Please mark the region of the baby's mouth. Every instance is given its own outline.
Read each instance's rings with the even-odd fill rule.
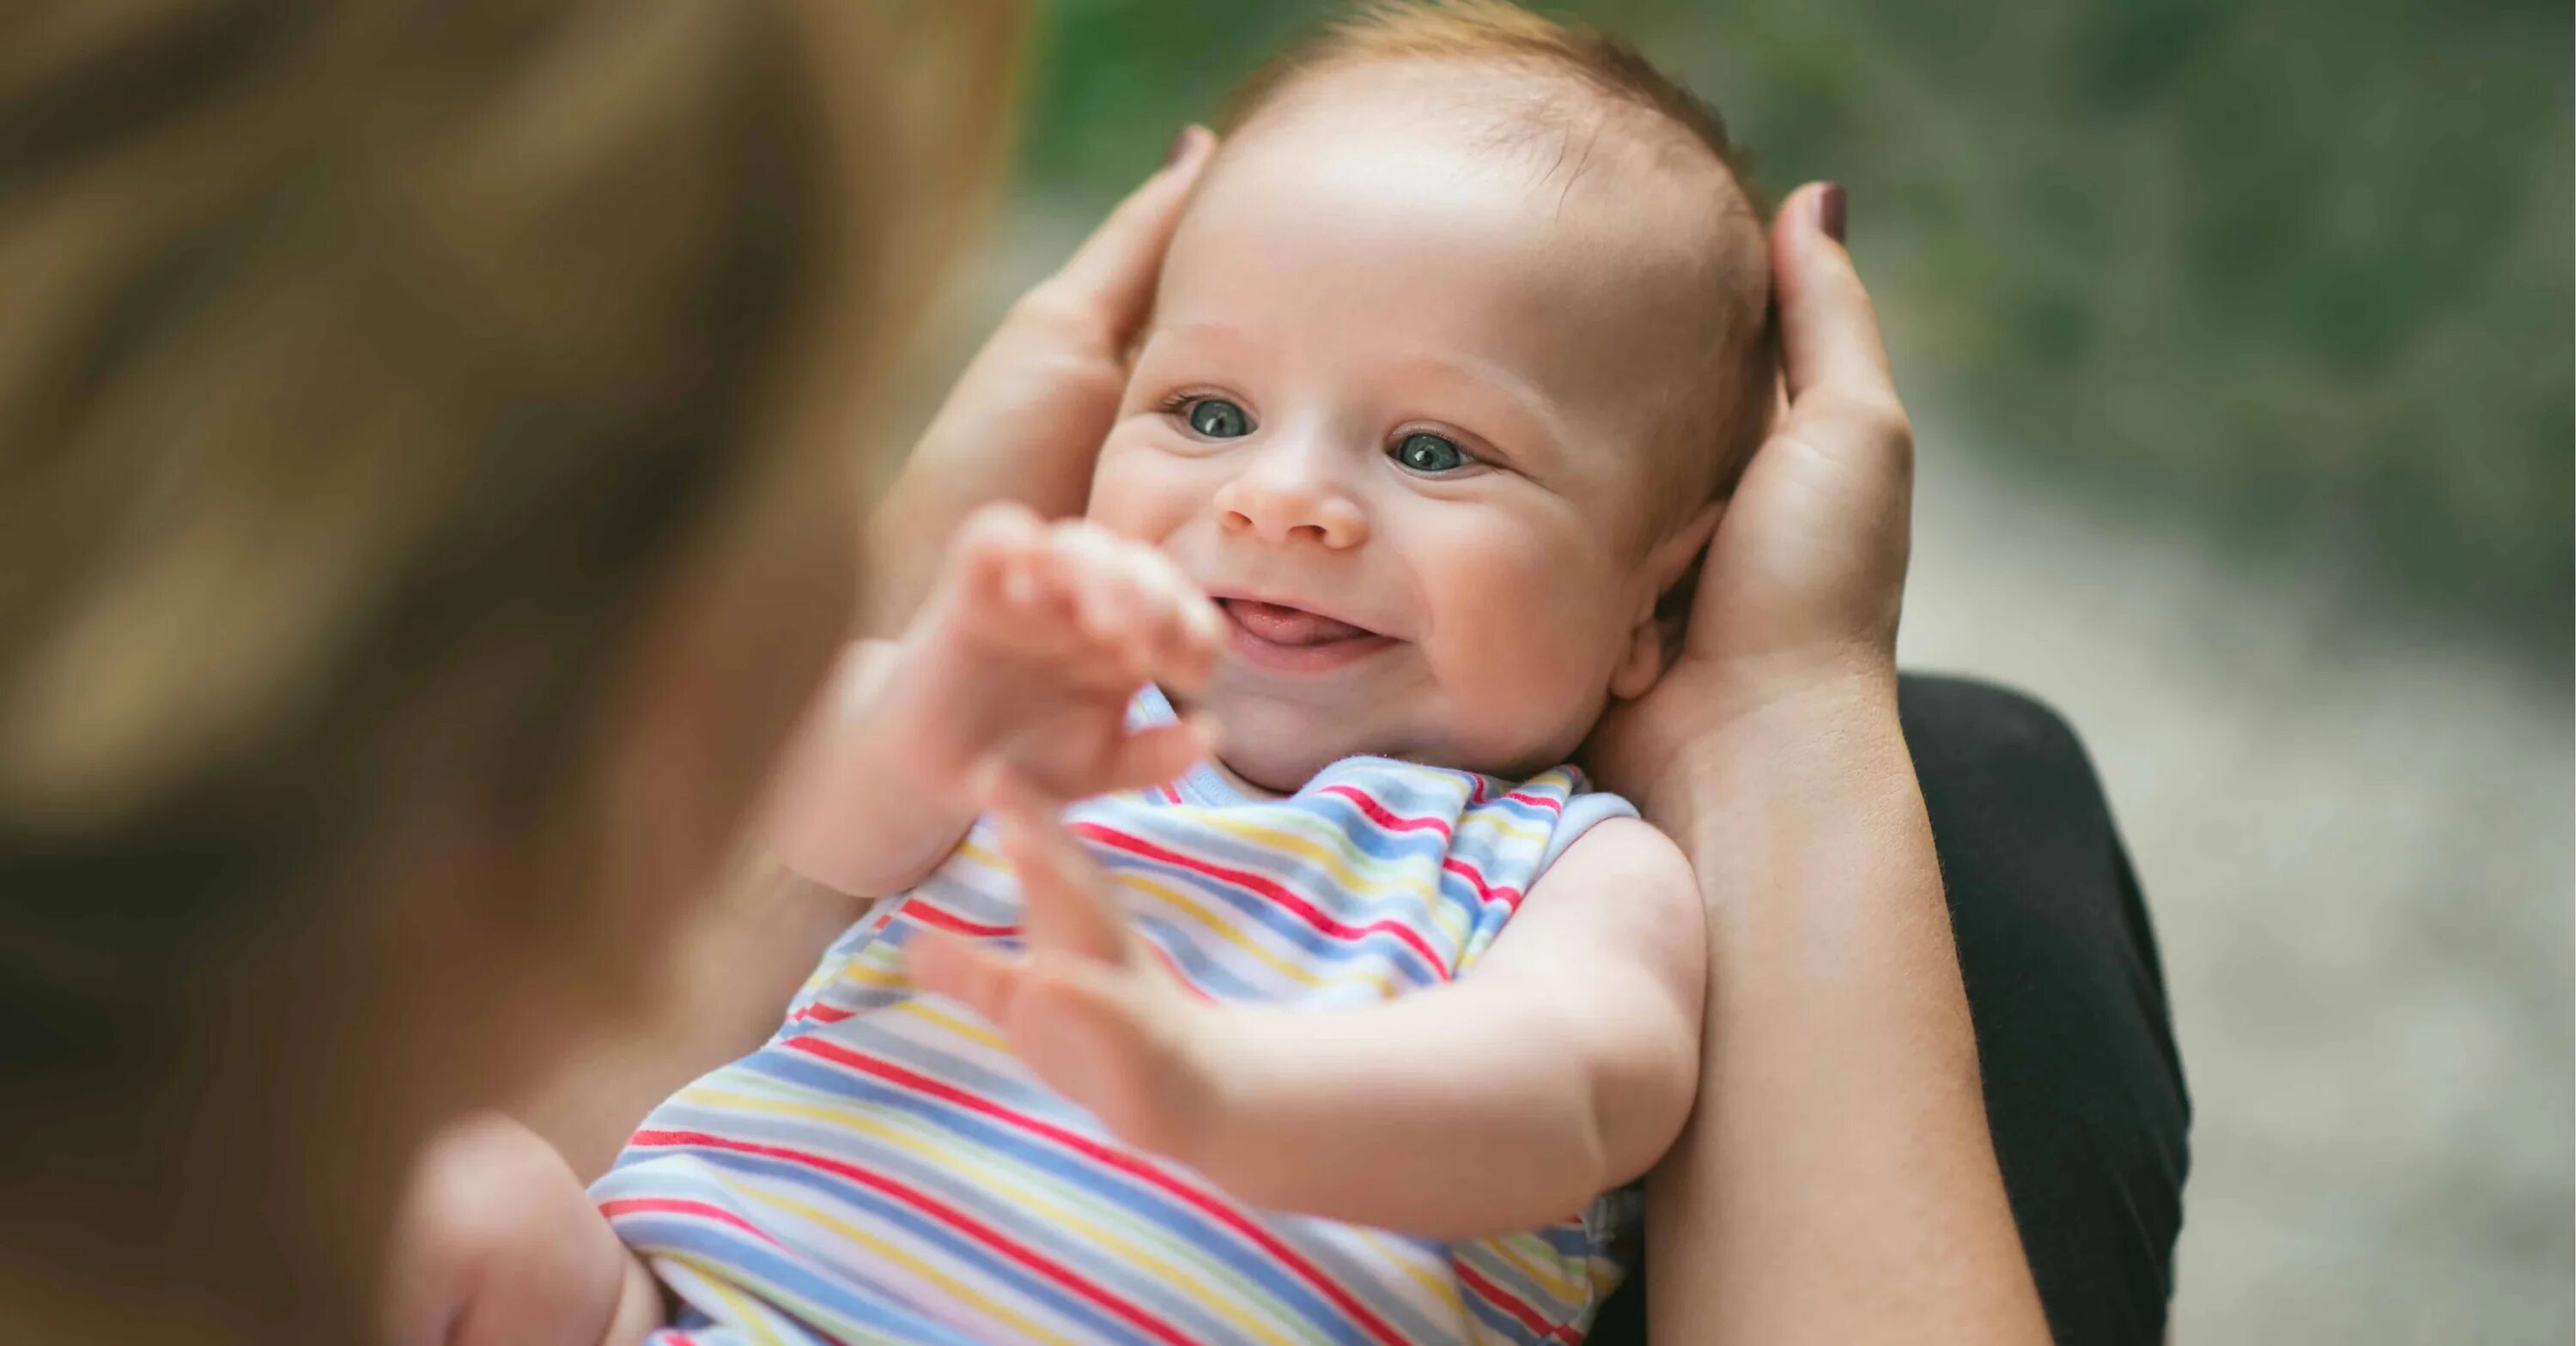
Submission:
[[[1372,636],[1372,631],[1303,609],[1245,599],[1226,599],[1221,604],[1237,625],[1254,635],[1273,644],[1302,647]]]
[[[1341,620],[1294,607],[1240,598],[1219,600],[1233,628],[1230,647],[1235,656],[1250,664],[1281,672],[1304,673],[1321,672],[1342,667],[1393,643],[1390,638]]]

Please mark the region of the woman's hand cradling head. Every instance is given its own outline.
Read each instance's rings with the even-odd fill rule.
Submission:
[[[1609,786],[1637,796],[1653,814],[1670,815],[1684,776],[1740,724],[1785,701],[1821,696],[1860,697],[1893,713],[1895,632],[1908,551],[1913,448],[1910,426],[1892,384],[1871,304],[1841,241],[1843,196],[1835,185],[1811,185],[1790,196],[1772,226],[1772,258],[1786,405],[1744,473],[1710,542],[1679,655],[1649,694],[1614,709],[1596,730],[1586,752],[1590,767]]]
[[[1076,513],[1084,506],[1095,455],[1114,418],[1127,376],[1125,351],[1149,315],[1163,256],[1191,189],[1218,144],[1213,132],[1191,125],[1175,142],[1169,162],[1124,200],[1059,270],[1018,299],[965,370],[870,521],[866,608],[861,634],[886,634],[903,623],[924,597],[951,535],[966,515],[984,504],[1015,500],[1050,518]]]

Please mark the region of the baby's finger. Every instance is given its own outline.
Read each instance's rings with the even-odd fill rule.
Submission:
[[[1147,636],[1151,606],[1138,571],[1134,547],[1095,525],[1079,524],[1059,529],[1052,540],[1072,577],[1077,614],[1085,633],[1099,644],[1119,653],[1128,663],[1141,664],[1136,654]]]
[[[904,946],[905,963],[917,985],[923,989],[959,1001],[985,1019],[998,1024],[1006,1019],[1023,964],[971,940],[940,930],[917,928]]]
[[[1025,911],[1024,931],[1031,950],[1060,950],[1107,962],[1124,961],[1127,936],[1122,917],[1108,899],[1104,877],[1061,821],[1056,802],[1041,795],[1015,775],[1005,772],[995,777],[986,804],[1000,825],[1000,849],[1020,880]]]
[[[1203,682],[1223,650],[1225,621],[1217,606],[1168,559],[1159,552],[1144,552],[1139,560],[1139,578],[1150,590],[1157,615],[1153,677],[1185,691],[1196,690]]]
[[[1122,739],[1102,780],[1094,785],[1095,793],[1138,789],[1171,781],[1211,754],[1216,746],[1212,720],[1195,714],[1179,723],[1163,725],[1132,734]]]
[[[997,504],[977,510],[960,525],[951,549],[952,560],[969,591],[982,598],[1004,598],[1004,587],[1013,568],[1024,558],[1041,533],[1042,524],[1032,512],[1015,504]]]

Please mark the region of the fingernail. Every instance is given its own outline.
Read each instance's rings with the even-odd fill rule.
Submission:
[[[1166,168],[1179,164],[1188,154],[1203,129],[1194,123],[1185,126],[1175,137],[1167,153]]]
[[[1839,183],[1827,183],[1818,195],[1818,223],[1823,232],[1838,242],[1845,242],[1847,223],[1847,202],[1844,188]]]

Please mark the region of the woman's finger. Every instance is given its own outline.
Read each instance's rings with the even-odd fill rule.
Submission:
[[[1182,132],[1170,162],[1129,195],[1056,273],[1031,292],[1043,306],[1089,314],[1122,339],[1141,325],[1150,306],[1163,255],[1191,187],[1215,150],[1218,138],[1204,127],[1192,125]]]
[[[1873,307],[1843,244],[1826,228],[1827,203],[1839,198],[1840,189],[1829,184],[1811,184],[1794,193],[1774,221],[1771,251],[1776,301],[1779,306],[1783,380],[1793,412],[1815,393],[1829,393],[1834,401],[1899,407]]]
[[[1030,950],[1060,950],[1107,962],[1123,960],[1127,936],[1122,917],[1108,899],[1102,874],[1062,822],[1055,803],[1012,772],[996,772],[987,791],[987,807],[1000,825],[1000,849],[1020,881],[1024,906],[1024,931]]]

